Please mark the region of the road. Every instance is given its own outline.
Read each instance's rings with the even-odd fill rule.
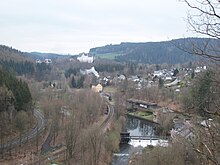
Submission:
[[[28,140],[32,139],[38,135],[36,134],[38,134],[44,130],[46,125],[46,121],[43,114],[40,110],[36,109],[34,109],[33,114],[37,120],[37,125],[28,132],[22,135],[21,142],[24,143]],[[2,145],[0,145],[0,149],[4,148],[5,149],[13,148],[14,147],[20,143],[20,138],[18,137],[15,138]]]

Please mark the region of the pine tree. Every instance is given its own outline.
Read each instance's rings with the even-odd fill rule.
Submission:
[[[72,88],[76,88],[77,85],[75,79],[73,75],[71,82],[71,84]]]

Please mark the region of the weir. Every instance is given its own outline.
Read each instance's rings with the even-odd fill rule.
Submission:
[[[130,140],[155,140],[164,139],[162,137],[156,136],[130,136],[130,133],[128,132],[121,132],[120,134],[121,138],[120,143],[127,143],[125,144],[129,143]]]

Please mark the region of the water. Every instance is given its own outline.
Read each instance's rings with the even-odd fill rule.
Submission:
[[[127,121],[127,130],[130,134],[130,136],[153,136],[155,135],[154,128],[155,130],[155,125],[153,123],[145,121],[146,120],[142,120],[132,117],[128,116]]]
[[[126,165],[128,164],[129,154],[130,149],[131,145],[127,144],[124,144],[120,146],[120,150],[118,154],[117,152],[114,156],[112,163],[112,165]]]
[[[113,160],[111,165],[126,165],[130,162],[128,162],[131,155],[133,155],[141,153],[143,148],[149,146],[147,145],[152,145],[154,146],[159,144],[164,145],[168,144],[167,143],[166,141],[162,140],[132,140],[128,143],[130,144],[124,144],[120,145],[120,150],[118,153],[114,154]],[[154,136],[155,134],[155,126],[153,123],[142,120],[132,117],[128,116],[127,121],[127,130],[130,134],[130,136]]]

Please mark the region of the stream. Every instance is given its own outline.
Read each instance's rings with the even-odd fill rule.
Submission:
[[[119,151],[119,152],[114,154],[112,163],[110,164],[113,165],[126,165],[130,162],[128,162],[131,155],[133,155],[141,153],[143,148],[148,146],[149,145],[153,145],[153,146],[157,145],[162,142],[166,142],[162,140],[129,140],[131,141],[127,144],[120,144]],[[130,136],[154,136],[155,134],[155,126],[153,123],[143,120],[138,119],[133,117],[128,116],[127,119],[127,132],[131,133],[130,134]]]

